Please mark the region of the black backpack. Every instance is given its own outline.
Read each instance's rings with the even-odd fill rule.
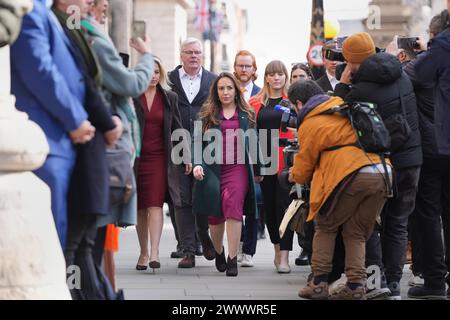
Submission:
[[[353,143],[333,146],[324,150],[326,151],[330,151],[349,146],[358,147],[366,153],[374,153],[379,155],[384,169],[384,176],[388,191],[388,197],[392,196],[392,187],[388,173],[385,158],[389,155],[389,151],[391,147],[391,139],[390,134],[381,117],[376,110],[376,104],[365,102],[352,102],[350,103],[346,103],[323,112],[320,114],[329,114],[340,113],[348,118],[357,136],[357,141]]]

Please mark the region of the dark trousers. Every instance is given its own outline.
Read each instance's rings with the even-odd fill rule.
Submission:
[[[252,215],[251,216],[245,215],[244,225],[241,232],[241,240],[243,243],[243,250],[242,248],[243,253],[249,255],[253,256],[256,252],[257,238],[258,230],[258,226],[259,220]]]
[[[387,201],[381,215],[382,222],[381,237],[382,252],[386,278],[388,283],[393,282],[399,282],[402,277],[405,260],[405,255],[408,238],[408,219],[414,210],[418,184],[420,173],[420,166],[408,168],[397,169],[394,180],[397,190],[395,195]]]
[[[94,262],[95,262],[97,266],[101,267],[103,261],[103,257],[105,244],[106,236],[107,226],[105,226],[97,229],[97,233],[93,250],[93,254]]]
[[[388,200],[381,214],[381,226],[376,225],[374,231],[366,244],[366,266],[377,265],[385,272],[387,282],[399,282],[403,274],[403,269],[405,261],[405,255],[408,238],[408,221],[415,207],[415,200],[420,173],[420,167],[410,167],[396,170],[394,179],[395,191],[394,197]]]
[[[416,208],[414,214],[417,221],[417,226],[421,241],[420,243],[422,248],[421,255],[423,262],[423,274],[426,286],[435,289],[445,289],[445,283],[444,278],[448,270],[450,259],[447,254],[447,261],[444,260],[444,250],[441,231],[441,217],[444,225],[444,235],[447,253],[449,248],[450,191],[450,159],[425,159],[420,176],[419,188],[416,203]]]
[[[279,226],[284,216],[284,214],[290,203],[289,192],[291,190],[284,190],[279,184],[277,175],[266,175],[261,183],[262,193],[263,197],[264,217],[271,241],[274,244],[280,244],[280,250],[292,250],[293,232],[288,227],[282,239],[279,236]]]
[[[82,215],[70,214],[68,222],[68,232],[66,246],[64,253],[67,267],[74,265],[79,266],[81,274],[81,289],[70,289],[72,298],[77,300],[81,299],[94,300],[102,300],[106,299],[104,293],[102,293],[93,256],[93,249],[95,241],[97,235],[96,216],[92,214]]]
[[[175,236],[177,241],[177,248],[179,247],[180,243],[179,235],[178,232],[178,228],[176,223],[175,212],[174,206],[169,197],[167,200],[166,198],[166,202],[168,205],[169,213],[172,225],[174,229]]]
[[[409,218],[408,227],[408,237],[411,242],[412,267],[413,275],[417,275],[422,273],[424,269],[423,260],[423,249],[421,243],[422,239],[421,238],[421,229],[419,220],[417,218],[417,214],[415,209]],[[417,203],[419,195],[416,195],[416,207]],[[419,188],[421,183],[419,179]]]
[[[181,206],[175,206],[175,219],[179,238],[181,247],[184,253],[194,254],[196,250],[196,233],[200,240],[209,237],[208,232],[209,229],[207,215],[193,214],[192,205],[193,175],[184,175],[184,166],[178,166],[178,171],[180,187]]]

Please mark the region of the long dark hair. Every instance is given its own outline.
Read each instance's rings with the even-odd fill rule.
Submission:
[[[245,100],[238,83],[235,77],[231,73],[227,72],[221,72],[215,80],[211,86],[209,95],[206,101],[203,105],[201,109],[199,114],[199,118],[202,122],[202,128],[203,132],[204,132],[213,126],[219,124],[219,113],[221,108],[221,104],[218,93],[218,83],[220,79],[225,78],[230,79],[233,83],[235,90],[235,97],[234,97],[237,108],[243,112],[247,113],[249,121],[249,127],[254,127],[256,122],[254,109],[248,105],[248,104]]]

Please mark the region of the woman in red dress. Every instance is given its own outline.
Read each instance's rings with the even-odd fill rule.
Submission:
[[[137,170],[138,218],[136,227],[140,248],[140,255],[136,266],[136,270],[146,270],[148,261],[150,268],[155,269],[160,268],[159,253],[159,246],[163,225],[163,204],[167,194],[175,205],[180,201],[177,189],[176,169],[170,158],[172,149],[171,134],[174,130],[182,128],[178,106],[178,96],[169,90],[166,78],[166,73],[159,59],[155,58],[155,68],[154,75],[147,90],[139,99],[135,99],[135,105],[141,132],[141,139],[142,143],[140,153],[135,166]],[[150,236],[150,256],[148,252],[149,234]],[[186,165],[186,170],[190,170],[190,165]],[[171,181],[169,186],[167,180]]]

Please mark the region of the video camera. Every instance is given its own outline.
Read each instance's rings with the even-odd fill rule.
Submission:
[[[292,109],[289,101],[287,100],[282,100],[279,104],[274,107],[275,110],[282,113],[280,128],[282,132],[287,132],[289,127],[290,128],[297,129],[297,116],[296,111]]]

